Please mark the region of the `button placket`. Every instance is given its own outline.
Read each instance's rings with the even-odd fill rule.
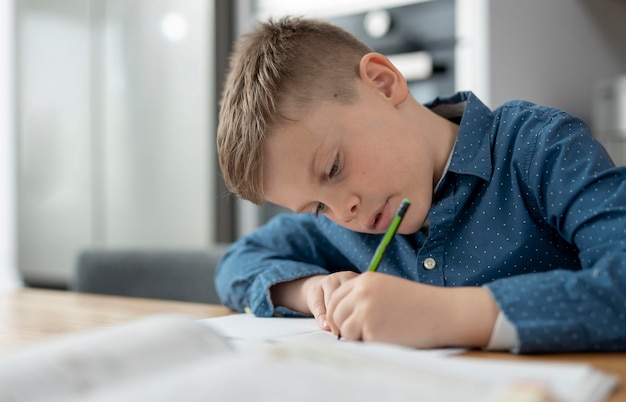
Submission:
[[[428,214],[430,225],[429,234],[418,253],[418,258],[416,262],[419,279],[421,283],[429,284],[439,286],[445,286],[444,267],[444,249],[448,243],[447,239],[454,221],[454,185],[449,179],[441,189],[437,195],[436,200]]]

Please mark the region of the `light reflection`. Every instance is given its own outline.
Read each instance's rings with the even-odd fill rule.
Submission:
[[[162,22],[161,27],[162,32],[165,37],[172,42],[176,42],[181,40],[187,35],[188,29],[187,21],[181,15],[172,13],[165,16]]]

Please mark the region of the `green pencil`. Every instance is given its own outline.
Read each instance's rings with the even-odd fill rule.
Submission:
[[[399,226],[402,221],[407,210],[411,203],[410,200],[405,198],[401,203],[388,229],[377,248],[371,261],[368,268],[368,271],[376,271],[389,243],[397,231]],[[337,340],[341,340],[341,335],[339,332]]]
[[[403,219],[406,212],[411,203],[406,197],[401,203],[388,229],[377,248],[368,268],[368,271],[376,271],[381,260],[386,250],[388,245],[397,231],[400,224]]]

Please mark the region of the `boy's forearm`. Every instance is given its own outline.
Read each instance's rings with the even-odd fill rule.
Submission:
[[[285,282],[277,283],[270,288],[270,295],[274,306],[281,306],[303,314],[311,314],[310,308],[307,304],[306,295],[306,289],[307,283],[311,281],[314,276],[310,276]]]
[[[485,347],[489,342],[499,311],[498,307],[490,292],[486,289],[481,287],[460,287],[458,288],[441,288],[448,293],[445,297],[444,318],[443,325],[448,326],[439,333],[444,334],[442,345],[449,346],[480,347]]]

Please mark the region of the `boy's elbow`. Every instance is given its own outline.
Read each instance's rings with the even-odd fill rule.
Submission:
[[[220,261],[216,269],[214,279],[214,283],[217,294],[222,304],[235,311],[243,311],[245,306],[244,305],[245,286],[241,283],[242,281],[237,279],[232,269],[229,269],[229,262],[226,254]]]

